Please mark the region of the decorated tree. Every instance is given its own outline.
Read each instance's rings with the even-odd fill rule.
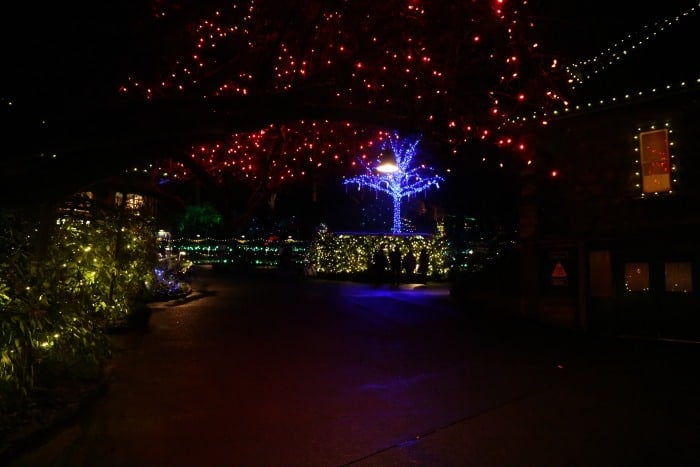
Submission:
[[[367,173],[343,180],[345,185],[357,184],[358,188],[365,187],[388,194],[392,198],[393,206],[392,230],[394,234],[401,233],[401,204],[403,199],[424,191],[434,186],[438,187],[443,178],[433,173],[433,170],[423,164],[415,165],[415,157],[420,137],[402,139],[397,135],[384,141],[384,156],[389,150],[393,166],[385,169],[379,164],[387,162],[381,160],[376,164],[372,165],[362,161]]]

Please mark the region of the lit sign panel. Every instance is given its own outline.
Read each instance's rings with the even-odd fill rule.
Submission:
[[[640,133],[640,158],[642,173],[642,187],[643,193],[667,192],[671,190],[671,168],[669,152],[668,129],[659,129]]]

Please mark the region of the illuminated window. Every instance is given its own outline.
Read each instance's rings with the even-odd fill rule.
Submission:
[[[126,201],[126,209],[131,210],[137,210],[144,206],[144,200],[142,195],[134,194],[127,194]]]
[[[116,206],[120,206],[123,200],[125,204],[125,209],[135,211],[144,206],[145,202],[143,196],[138,194],[128,194],[124,198],[124,194],[120,192],[115,192],[115,202]]]
[[[625,263],[624,267],[625,281],[625,290],[629,292],[645,292],[649,291],[649,267],[648,263],[638,263]]]
[[[669,292],[674,292],[687,293],[692,292],[692,267],[690,262],[665,262],[665,290]]]

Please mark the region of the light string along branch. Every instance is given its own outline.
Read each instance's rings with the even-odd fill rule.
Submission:
[[[642,47],[656,37],[661,32],[668,30],[674,25],[700,11],[700,1],[693,6],[677,15],[659,22],[655,22],[651,25],[644,25],[641,31],[631,34],[606,49],[593,57],[571,65],[567,70],[572,79],[581,85],[585,79],[590,79],[592,75],[596,75],[604,70],[607,65],[611,65],[615,62],[629,55],[631,51]]]
[[[652,25],[644,25],[643,30],[631,35],[614,44],[592,58],[586,59],[565,67],[572,86],[576,83],[582,85],[587,80],[602,73],[606,67],[625,57],[629,57],[631,51],[639,49],[646,43],[657,37],[659,32],[665,31],[700,12],[700,1],[696,5],[677,15],[660,22],[656,22]],[[654,87],[644,90],[629,91],[620,96],[582,104],[568,103],[562,111],[557,110],[547,113],[542,107],[539,112],[534,112],[530,115],[514,115],[508,120],[509,124],[525,123],[529,120],[546,122],[547,119],[555,118],[576,112],[594,110],[604,106],[613,105],[664,92],[683,90],[692,86],[700,85],[700,78],[695,78],[691,81],[683,80],[675,84],[667,84],[661,87]],[[630,43],[633,39],[644,36],[634,44]],[[657,30],[649,31],[653,26]]]

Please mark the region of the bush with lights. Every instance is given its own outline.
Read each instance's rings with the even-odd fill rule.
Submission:
[[[36,222],[23,213],[0,212],[0,219],[0,358],[0,414],[8,419],[26,414],[32,395],[50,391],[52,387],[98,380],[111,352],[106,330],[128,320],[145,293],[145,284],[152,280],[156,255],[155,236],[147,220],[113,212],[97,213],[81,218],[62,216],[55,225]]]
[[[424,247],[429,253],[429,264],[428,277],[437,280],[441,280],[446,278],[450,270],[447,238],[439,231],[435,234],[397,234],[332,232],[326,224],[321,224],[315,233],[309,247],[309,260],[314,266],[316,274],[320,277],[330,277],[366,279],[369,272],[373,253],[380,245],[384,245],[388,252],[398,245],[403,257],[411,250],[417,256]]]

